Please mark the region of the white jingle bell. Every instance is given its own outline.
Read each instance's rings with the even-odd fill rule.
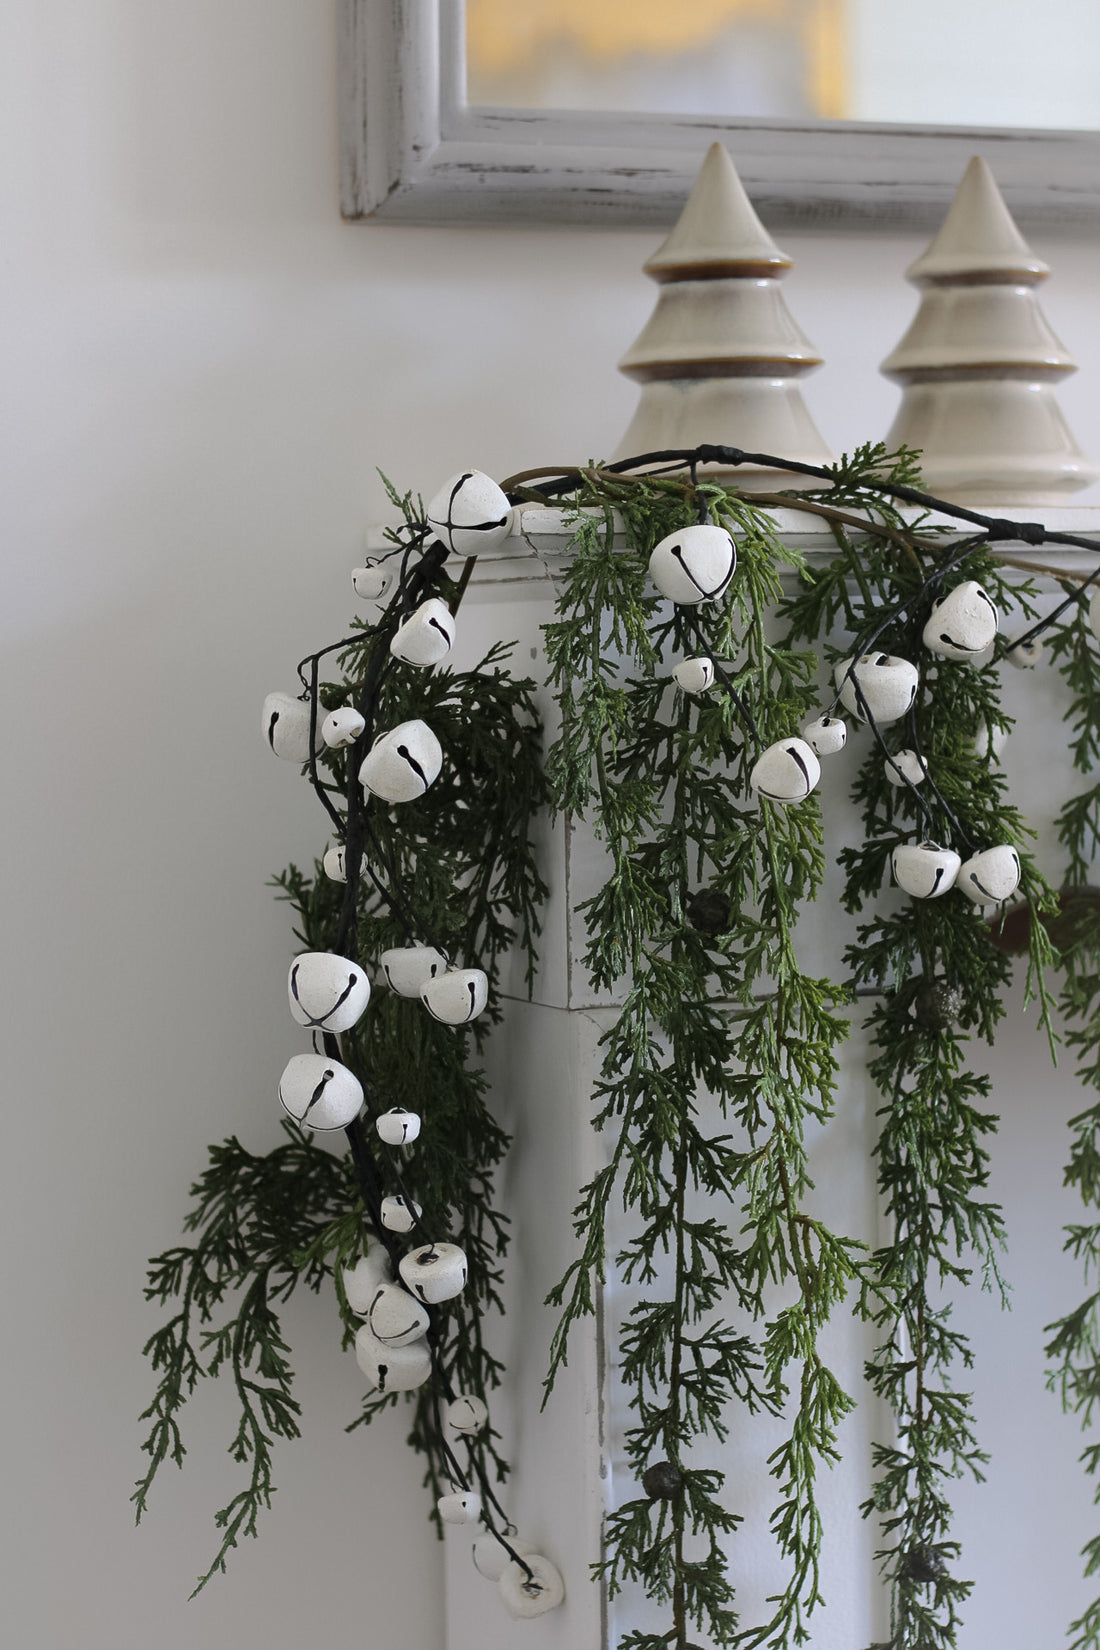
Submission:
[[[426,1342],[422,1339],[402,1347],[387,1346],[377,1340],[365,1323],[359,1327],[355,1339],[355,1353],[359,1368],[374,1388],[381,1392],[414,1390],[422,1385],[431,1375],[432,1363],[431,1352]]]
[[[346,848],[342,845],[334,845],[325,852],[322,863],[325,875],[331,880],[341,883],[346,883]]]
[[[961,863],[960,855],[929,840],[916,844],[902,844],[895,848],[891,856],[893,875],[898,886],[913,897],[925,899],[940,897],[954,885]]]
[[[453,645],[456,632],[455,621],[446,603],[441,598],[430,598],[414,611],[398,630],[390,643],[390,654],[402,662],[424,667],[435,665],[445,657]]]
[[[458,1246],[447,1243],[423,1245],[408,1252],[399,1263],[399,1272],[407,1287],[422,1301],[430,1305],[440,1303],[461,1294],[467,1280],[467,1263],[465,1254]]]
[[[311,701],[294,698],[282,692],[274,692],[265,697],[262,710],[262,728],[264,737],[276,756],[300,764],[307,762],[310,757],[310,737]]]
[[[395,1106],[375,1119],[376,1132],[382,1141],[391,1146],[401,1146],[413,1143],[419,1137],[421,1126],[420,1115]]]
[[[364,600],[375,601],[382,601],[392,588],[395,577],[395,571],[376,562],[370,562],[364,566],[354,569],[352,573],[352,581],[356,595]]]
[[[447,968],[447,958],[434,947],[390,948],[381,954],[380,964],[387,982],[398,995],[409,998],[419,998],[425,986]]]
[[[453,1431],[460,1436],[475,1436],[488,1422],[488,1408],[482,1399],[476,1395],[460,1394],[448,1406],[446,1413],[446,1421]]]
[[[733,538],[727,530],[712,523],[688,526],[663,538],[652,551],[649,562],[649,574],[661,594],[678,605],[693,606],[721,597],[736,568],[737,554]]]
[[[811,749],[818,757],[837,753],[845,747],[847,734],[846,722],[837,717],[825,715],[807,723],[802,730],[802,736]]]
[[[918,668],[908,661],[896,656],[875,652],[862,655],[858,660],[847,659],[840,662],[835,669],[835,678],[844,706],[863,721],[873,720],[879,726],[886,726],[904,717],[915,701],[919,679]]]
[[[926,761],[910,748],[895,753],[885,761],[885,771],[887,780],[896,787],[905,784],[918,787],[928,776],[928,767]]]
[[[479,1519],[482,1508],[482,1498],[477,1492],[470,1490],[452,1492],[437,1498],[437,1509],[443,1522],[454,1525],[461,1525],[475,1522]]]
[[[317,1054],[297,1054],[287,1064],[279,1084],[279,1098],[286,1112],[298,1122],[318,1131],[335,1130],[347,1127],[358,1115],[363,1103],[363,1089],[353,1073],[339,1061]]]
[[[992,762],[999,761],[1007,742],[1008,732],[1003,726],[998,726],[991,731],[983,719],[977,725],[974,736],[969,742],[971,749],[978,758]]]
[[[365,1316],[380,1284],[392,1282],[394,1274],[389,1255],[380,1242],[368,1246],[367,1253],[352,1266],[344,1269],[342,1282],[350,1310],[357,1315]]]
[[[505,1548],[498,1537],[489,1532],[475,1540],[472,1549],[472,1557],[475,1568],[485,1579],[498,1583],[505,1568],[512,1560],[511,1555]],[[519,1538],[510,1527],[505,1533],[505,1538],[513,1552],[519,1556],[524,1557],[534,1552],[532,1543]]]
[[[789,738],[769,746],[756,762],[750,774],[750,786],[768,800],[785,805],[802,801],[810,794],[820,779],[820,764],[810,745],[800,738]]]
[[[967,897],[978,905],[998,905],[1011,897],[1019,885],[1022,873],[1018,853],[1012,845],[998,845],[970,857],[960,868],[956,884]]]
[[[672,675],[678,686],[685,692],[692,695],[706,693],[715,683],[715,669],[713,660],[708,657],[692,657],[682,661],[673,668]]]
[[[448,970],[429,981],[421,990],[421,1000],[435,1019],[449,1025],[459,1025],[471,1021],[485,1009],[488,998],[488,982],[486,973],[480,969]]]
[[[1037,635],[1029,637],[1026,641],[1021,639],[1027,635],[1027,631],[1023,630],[1010,637],[1004,656],[1010,664],[1021,670],[1035,668],[1043,657],[1044,649],[1041,637]]]
[[[350,705],[329,712],[322,723],[321,735],[327,747],[331,749],[346,748],[354,744],[364,730],[366,720],[359,711]]]
[[[406,1346],[423,1337],[430,1326],[430,1318],[426,1308],[396,1283],[383,1283],[377,1286],[366,1314],[368,1327],[377,1341],[386,1346]]]
[[[990,648],[997,634],[998,614],[991,600],[981,584],[971,580],[963,583],[935,602],[922,634],[923,644],[940,657],[963,662],[970,661]]]
[[[412,1230],[420,1218],[423,1210],[419,1204],[400,1195],[385,1197],[381,1202],[380,1211],[381,1224],[388,1230],[404,1234]]]
[[[509,1614],[515,1619],[528,1619],[544,1614],[560,1605],[565,1595],[564,1583],[559,1571],[549,1560],[537,1553],[524,1556],[524,1567],[514,1562],[509,1562],[503,1571],[498,1584],[501,1598]]]
[[[442,765],[442,748],[434,733],[422,720],[406,721],[378,737],[359,768],[359,778],[365,789],[388,803],[403,803],[415,800],[424,794],[438,776]]]
[[[427,521],[435,536],[454,554],[469,557],[499,545],[510,533],[512,522],[512,508],[505,494],[493,479],[479,470],[458,473],[446,481],[431,501],[427,510]]]
[[[288,1000],[291,1014],[298,1023],[310,1029],[336,1033],[345,1032],[357,1023],[367,1007],[370,996],[370,981],[364,970],[347,958],[328,952],[306,952],[293,959],[288,978]]]

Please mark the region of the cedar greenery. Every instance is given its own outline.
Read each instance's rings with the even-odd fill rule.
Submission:
[[[1092,901],[1060,904],[1027,850],[1029,833],[989,753],[1003,727],[997,670],[931,659],[920,642],[932,597],[968,577],[1040,626],[1037,589],[1005,542],[1091,542],[947,508],[974,531],[965,539],[932,524],[911,453],[866,447],[827,471],[799,465],[811,485],[796,493],[748,494],[698,476],[700,463],[780,462],[718,448],[511,478],[512,499],[569,500],[575,535],[546,649],[562,725],[541,777],[531,683],[511,681],[496,650],[475,673],[399,676],[383,668],[393,624],[425,592],[447,588],[431,546],[381,621],[340,643],[341,680],[319,688],[324,707],[366,700],[380,727],[423,713],[452,759],[428,802],[359,817],[351,759],[330,753],[313,777],[326,808],[347,830],[355,911],[318,869],[275,879],[308,949],[341,949],[350,934],[365,965],[409,931],[485,967],[492,981],[517,934],[532,973],[542,885],[529,848],[528,822],[543,804],[589,823],[606,848],[607,880],[585,905],[588,975],[622,1005],[604,1040],[594,1111],[608,1154],[574,1210],[578,1255],[550,1298],[558,1313],[546,1399],[577,1323],[594,1313],[609,1271],[642,1294],[623,1327],[618,1364],[633,1413],[625,1448],[640,1490],[609,1515],[600,1574],[612,1594],[639,1583],[667,1613],[667,1631],[627,1633],[619,1650],[698,1650],[699,1643],[777,1650],[808,1643],[821,1599],[819,1477],[838,1456],[838,1429],[855,1401],[821,1359],[821,1331],[845,1304],[879,1332],[865,1379],[894,1415],[893,1436],[877,1443],[864,1515],[877,1520],[892,1615],[886,1650],[953,1650],[970,1585],[951,1526],[950,1483],[986,1463],[964,1380],[973,1353],[948,1298],[974,1279],[1002,1294],[1003,1213],[987,1196],[994,1116],[988,1082],[966,1069],[967,1042],[995,1037],[1011,963],[989,924],[962,899],[900,902],[888,889],[891,848],[917,833],[971,852],[1000,841],[1018,847],[1028,910],[1028,988],[1054,1049],[1048,974],[1063,971],[1062,1006],[1083,1083],[1100,1092],[1100,918]],[[148,1296],[175,1310],[146,1347],[159,1376],[138,1511],[163,1460],[183,1461],[179,1411],[201,1377],[231,1371],[242,1415],[230,1452],[246,1467],[246,1486],[217,1517],[223,1541],[201,1587],[271,1499],[271,1441],[296,1436],[298,1408],[276,1308],[297,1287],[335,1278],[345,1345],[355,1333],[340,1274],[361,1252],[373,1194],[356,1141],[345,1163],[287,1124],[287,1143],[258,1158],[232,1140],[212,1149],[186,1228],[197,1237],[151,1262]],[[481,1313],[496,1306],[507,1224],[492,1204],[492,1178],[509,1144],[484,1106],[484,1079],[473,1063],[493,1013],[461,1035],[382,992],[341,1054],[364,1080],[371,1113],[397,1103],[418,1110],[431,1072],[430,1124],[401,1173],[433,1236],[452,1230],[470,1255],[471,1292],[439,1314],[433,1329],[440,1380],[486,1396],[503,1373],[482,1342]],[[871,646],[922,662],[919,696],[905,721],[873,734],[854,786],[864,840],[842,851],[845,907],[860,923],[834,981],[806,973],[798,958],[797,915],[821,890],[825,856],[817,797],[788,809],[754,798],[747,778],[757,755],[833,699],[826,668]],[[812,1215],[806,1130],[833,1115],[839,1051],[855,1001],[870,998],[871,1075],[881,1097],[876,1173],[892,1239],[876,1253]],[[1100,1397],[1100,1101],[1075,1117],[1067,1177],[1095,1218],[1067,1231],[1091,1293],[1049,1329],[1050,1383],[1086,1426]],[[766,1463],[775,1483],[771,1528],[786,1576],[763,1621],[741,1620],[735,1593],[738,1510],[713,1451],[731,1426],[732,1406],[782,1419],[785,1437]],[[738,541],[738,572],[724,600],[689,610],[658,601],[647,582],[648,553],[662,536],[701,518],[727,525]],[[1080,604],[1089,580],[1068,579],[1048,651],[1073,693],[1073,761],[1090,780],[1100,757],[1097,645]],[[1100,781],[1062,810],[1067,889],[1084,890],[1100,835]],[[434,1490],[450,1475],[434,1383],[413,1396],[413,1433]],[[830,525],[836,554],[808,560],[781,540],[772,515],[776,507],[804,509]],[[688,698],[668,678],[673,657],[703,653],[717,662],[718,687]],[[933,779],[920,789],[888,782],[884,758],[908,747],[926,756]],[[405,518],[393,541],[408,560],[428,539],[419,501],[391,494]],[[470,1475],[488,1494],[507,1472],[489,1433],[471,1448]],[[1072,1626],[1072,1650],[1100,1650],[1100,1599]],[[610,1209],[629,1217],[621,1251],[607,1255]],[[1082,1457],[1100,1492],[1100,1444]],[[1085,1548],[1088,1573],[1100,1571],[1100,1535]],[[360,1420],[397,1401],[369,1395]],[[373,869],[358,879],[354,836]]]

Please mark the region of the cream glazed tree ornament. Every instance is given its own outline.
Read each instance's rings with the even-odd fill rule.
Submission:
[[[919,449],[923,476],[929,491],[957,501],[984,500],[1006,505],[1056,503],[1095,480],[1100,473],[1073,438],[1057,403],[1056,386],[1076,365],[1045,319],[1035,289],[1050,271],[1025,242],[1006,207],[986,160],[976,155],[969,163],[952,206],[932,243],[907,271],[907,278],[921,290],[920,308],[906,335],[881,365],[883,374],[904,386],[902,401],[886,439],[889,447]]]

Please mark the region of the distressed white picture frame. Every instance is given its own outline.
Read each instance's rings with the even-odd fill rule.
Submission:
[[[465,25],[463,0],[340,0],[341,208],[347,220],[433,224],[571,224],[595,227],[662,227],[675,221],[708,144],[724,141],[754,202],[771,227],[928,229],[941,219],[971,154],[982,153],[989,162],[1012,211],[1024,225],[1088,233],[1100,226],[1100,133],[905,126],[827,121],[774,121],[631,113],[466,107],[465,99]]]

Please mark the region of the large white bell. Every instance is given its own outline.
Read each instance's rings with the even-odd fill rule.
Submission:
[[[810,794],[820,780],[821,769],[817,757],[807,742],[800,738],[788,738],[769,746],[755,763],[750,774],[750,787],[769,800],[786,805],[802,801]]]
[[[961,864],[960,856],[952,850],[927,840],[916,844],[902,844],[894,849],[891,859],[894,878],[898,886],[914,897],[924,899],[941,897],[953,887]]]
[[[453,645],[456,632],[455,619],[443,599],[432,597],[416,609],[397,631],[390,644],[391,655],[403,662],[422,667],[434,666],[445,657]]]
[[[359,1368],[374,1388],[383,1392],[415,1390],[431,1376],[432,1362],[430,1349],[423,1339],[401,1347],[388,1346],[378,1341],[367,1324],[362,1324],[355,1335],[355,1353]]]
[[[693,606],[716,599],[723,594],[736,568],[737,552],[733,538],[727,530],[712,523],[688,525],[664,538],[652,550],[649,562],[649,574],[660,593],[678,605]]]
[[[411,1296],[408,1291],[394,1283],[380,1283],[376,1288],[366,1313],[367,1323],[374,1337],[385,1346],[405,1346],[421,1338],[430,1327],[430,1317],[425,1307]]]
[[[501,1598],[509,1614],[515,1619],[529,1619],[544,1614],[560,1605],[564,1598],[564,1583],[559,1571],[550,1561],[541,1555],[531,1554],[524,1557],[525,1568],[514,1562],[509,1562],[502,1572],[498,1586]]]
[[[446,1024],[455,1025],[465,1024],[478,1016],[486,1008],[488,997],[488,978],[482,969],[450,970],[428,981],[421,991],[421,999],[434,1018]]]
[[[363,1104],[363,1090],[356,1076],[339,1061],[320,1054],[309,1053],[294,1056],[286,1066],[279,1084],[279,1098],[284,1108],[291,1117],[308,1128],[324,1131],[346,1128],[357,1116]]]
[[[915,701],[919,679],[918,668],[907,660],[879,652],[863,654],[857,661],[845,659],[836,666],[834,672],[842,703],[862,721],[873,720],[878,727],[887,726],[905,716]]]
[[[1017,850],[1011,845],[1003,844],[992,847],[969,858],[960,868],[956,884],[965,895],[977,905],[993,905],[1002,903],[1015,893],[1021,878],[1021,867]]]
[[[990,597],[980,584],[972,580],[959,585],[935,602],[922,634],[923,644],[940,657],[962,662],[972,661],[987,652],[994,642],[997,633],[998,615]]]
[[[399,1270],[402,1280],[417,1298],[429,1305],[438,1304],[459,1295],[467,1282],[467,1263],[465,1254],[458,1246],[447,1243],[424,1244],[408,1252],[399,1263]]]
[[[366,1009],[370,996],[370,983],[365,971],[352,961],[337,954],[324,952],[306,952],[293,959],[288,976],[288,998],[291,1015],[299,1024],[313,1030],[343,1033],[356,1024]]]
[[[447,960],[443,954],[432,946],[394,947],[383,952],[380,958],[380,965],[387,982],[398,995],[409,998],[419,998],[428,983],[446,970]]]
[[[442,748],[434,733],[422,720],[416,719],[401,724],[378,737],[360,766],[359,779],[367,791],[392,804],[411,802],[422,796],[438,776],[442,766]]]
[[[311,701],[292,697],[286,693],[276,692],[266,696],[262,710],[262,727],[264,738],[276,756],[303,765],[310,757]]]
[[[469,557],[501,544],[511,531],[512,508],[505,494],[493,479],[481,471],[471,470],[454,475],[445,482],[428,505],[427,521],[434,535],[454,554]]]

